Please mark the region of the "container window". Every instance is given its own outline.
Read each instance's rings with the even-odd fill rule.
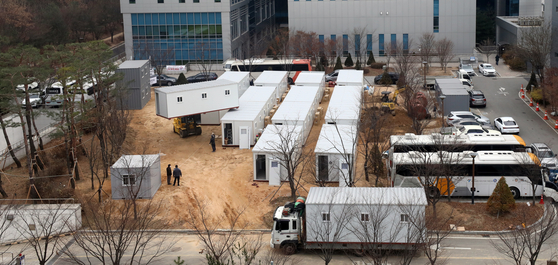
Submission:
[[[230,90],[225,90],[225,95],[230,95]]]
[[[202,93],[202,99],[206,99],[207,97],[207,93]]]
[[[406,214],[402,214],[400,215],[401,221],[402,222],[406,223],[409,222],[409,216]]]
[[[181,97],[177,97],[177,101],[178,103],[182,103],[183,102],[183,98],[180,96]]]
[[[134,175],[122,175],[122,180],[123,186],[136,186],[136,176]]]
[[[369,213],[361,213],[361,221],[364,222],[368,222],[370,221],[369,217]]]
[[[322,221],[325,222],[330,222],[330,214],[329,212],[325,213],[327,212],[323,212],[322,215]]]

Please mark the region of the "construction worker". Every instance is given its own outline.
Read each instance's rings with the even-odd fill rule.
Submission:
[[[174,179],[173,186],[175,186],[175,183],[176,185],[178,180],[178,186],[180,186],[180,178],[182,175],[181,171],[178,167],[178,165],[175,165],[175,170],[174,168],[173,173]]]
[[[210,142],[209,143],[211,144],[213,151],[211,152],[215,152],[216,151],[215,142],[215,135],[213,132],[210,139]]]

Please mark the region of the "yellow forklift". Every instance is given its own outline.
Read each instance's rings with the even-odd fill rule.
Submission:
[[[181,138],[184,138],[191,135],[201,135],[202,131],[201,126],[198,125],[194,117],[196,116],[183,116],[185,117],[174,118],[173,121],[173,132],[179,134]]]

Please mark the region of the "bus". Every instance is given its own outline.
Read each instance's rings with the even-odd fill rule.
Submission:
[[[312,71],[311,63],[311,59],[292,59],[276,60],[266,58],[262,59],[248,59],[244,60],[232,59],[227,60],[223,63],[223,67],[225,71],[235,71],[258,72],[262,72],[267,70],[280,71]]]
[[[501,151],[478,151],[473,165],[473,159],[470,155],[472,151],[456,152],[420,152],[412,151],[410,152],[393,154],[392,159],[386,163],[389,177],[393,180],[392,185],[398,187],[422,187],[424,183],[430,183],[432,187],[427,190],[429,196],[471,196],[471,189],[473,181],[473,169],[474,173],[475,196],[482,196],[487,197],[491,195],[499,179],[504,177],[515,199],[533,196],[533,188],[531,184],[531,179],[536,181],[534,196],[539,196],[543,193],[542,178],[543,168],[540,167],[540,163],[534,154],[525,152]],[[442,171],[444,167],[451,170],[452,174],[448,183]],[[440,159],[441,154],[445,159]],[[430,179],[420,179],[430,177]]]
[[[465,135],[443,135],[436,133],[429,135],[416,135],[412,133],[407,133],[404,135],[390,135],[390,148],[388,152],[391,154],[396,153],[402,153],[411,151],[424,152],[450,151],[452,152],[475,151],[503,151],[526,152],[526,145],[524,140],[520,137],[516,135],[473,134]]]

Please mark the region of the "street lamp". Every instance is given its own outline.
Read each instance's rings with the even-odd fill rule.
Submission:
[[[475,159],[478,154],[475,152],[473,152],[469,154],[472,158],[473,159],[472,168],[472,185],[471,189],[472,197],[471,195],[472,203],[473,204],[474,204],[475,190],[476,192],[475,185]]]
[[[426,67],[428,62],[427,61],[423,61],[422,63],[423,65],[423,69],[424,83],[423,88],[426,89]]]
[[[443,130],[442,128],[443,131],[445,127],[445,120],[444,116],[445,114],[444,103],[444,99],[447,97],[443,94],[439,96],[440,99],[442,103],[442,126]]]

